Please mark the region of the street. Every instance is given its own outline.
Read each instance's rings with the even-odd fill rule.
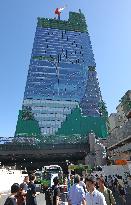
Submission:
[[[46,205],[46,203],[45,199],[44,194],[40,193],[42,194],[37,195],[37,204],[40,205]],[[0,199],[0,205],[4,205],[4,203],[8,195],[9,194],[2,194],[2,197]],[[66,201],[65,203],[61,203],[61,205],[67,205]]]
[[[37,197],[37,199],[38,205],[46,205],[45,199],[44,198],[44,194],[39,194]],[[8,194],[6,194],[2,195],[2,197],[0,199],[0,205],[4,205],[5,199],[7,198]]]
[[[42,194],[37,195],[37,201],[38,205],[46,205],[46,201],[45,200],[44,194],[40,193]],[[114,196],[116,200],[116,205],[124,205],[122,202],[122,200],[118,192],[116,191],[114,194]],[[131,189],[127,189],[127,193],[126,197],[127,201],[126,200],[126,205],[131,205]],[[2,194],[2,197],[0,199],[0,205],[4,205],[5,199],[7,198],[8,194]],[[65,204],[67,203],[62,203]]]

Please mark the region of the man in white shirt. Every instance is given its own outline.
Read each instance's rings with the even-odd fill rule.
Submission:
[[[87,189],[88,192],[87,192],[85,197],[87,205],[107,205],[106,200],[105,202],[105,198],[103,194],[97,190],[96,191],[95,184],[96,180],[95,177],[91,176],[89,178],[88,176],[85,180]]]
[[[80,177],[79,175],[75,175],[74,180],[74,184],[71,188],[68,194],[68,205],[86,205],[85,197],[85,193],[83,188],[79,185],[80,181]]]

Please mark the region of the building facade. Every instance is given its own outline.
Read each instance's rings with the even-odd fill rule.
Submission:
[[[16,129],[15,137],[24,136],[33,137],[57,135],[58,136],[72,135],[87,136],[91,131],[95,132],[96,136],[103,138],[107,137],[107,127],[106,123],[107,117],[107,111],[101,95],[100,88],[97,76],[96,67],[89,34],[87,28],[85,17],[79,9],[79,13],[74,12],[70,12],[68,21],[64,21],[57,19],[38,18],[35,36],[33,46],[30,62],[24,96],[22,107],[22,109],[19,113]]]
[[[128,90],[122,98],[121,97],[120,104],[115,108],[117,109],[117,113],[115,113],[111,114],[109,118],[110,130],[110,134],[108,138],[107,139],[107,143],[108,153],[112,160],[131,160],[131,90]]]
[[[109,121],[110,133],[112,133],[115,129],[123,127],[125,123],[127,123],[129,118],[131,117],[131,90],[128,90],[125,94],[121,99],[119,104],[116,108],[117,112],[115,113],[111,113],[109,117]]]

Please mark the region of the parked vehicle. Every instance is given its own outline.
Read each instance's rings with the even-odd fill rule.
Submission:
[[[53,185],[53,181],[54,177],[58,176],[61,181],[62,181],[63,177],[63,173],[62,168],[58,165],[51,165],[49,166],[44,166],[42,169],[42,173],[41,184],[41,188],[43,191],[44,192],[50,187]]]

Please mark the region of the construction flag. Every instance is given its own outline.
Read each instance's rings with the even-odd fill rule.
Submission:
[[[56,8],[55,13],[56,14],[59,16],[60,16],[61,11],[64,10],[64,6],[63,8]]]

